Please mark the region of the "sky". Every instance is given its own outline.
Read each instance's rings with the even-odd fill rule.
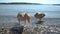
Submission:
[[[26,2],[33,3],[37,3],[48,4],[60,4],[60,0],[0,0],[0,2],[7,2],[5,3],[12,2]]]

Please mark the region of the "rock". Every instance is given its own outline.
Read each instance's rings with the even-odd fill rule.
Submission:
[[[14,34],[22,34],[24,27],[25,26],[21,26],[19,27],[13,27],[9,30]]]

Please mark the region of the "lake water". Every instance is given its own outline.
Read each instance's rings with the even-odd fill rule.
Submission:
[[[12,4],[7,4],[5,5],[5,4],[0,4],[0,27],[2,27],[2,26],[8,26],[9,25],[9,26],[13,26],[14,23],[18,23],[18,22],[16,17],[18,12],[28,12],[29,15],[31,16],[34,16],[35,13],[39,11],[44,12],[47,15],[45,17],[46,19],[43,19],[44,20],[44,23],[45,25],[56,25],[56,26],[60,26],[60,6],[53,6],[53,5],[25,5],[25,4],[24,5],[23,4],[13,4],[13,5]],[[34,18],[31,18],[31,23],[34,24],[36,20]],[[6,25],[7,23],[8,25]],[[15,16],[13,17],[13,16]],[[8,16],[8,17],[7,17]],[[5,25],[4,25],[5,24]]]
[[[53,18],[60,18],[60,6],[56,5],[58,6],[54,5],[56,6],[52,5],[34,5],[22,4],[5,4],[7,5],[3,4],[0,4],[0,15],[11,15],[16,16],[18,12],[24,11],[22,12],[28,12],[30,16],[34,16],[35,13],[40,11],[45,13],[47,15],[44,17]]]

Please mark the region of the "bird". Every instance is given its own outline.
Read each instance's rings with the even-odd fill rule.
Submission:
[[[35,13],[34,17],[40,20],[46,15],[42,12],[38,12],[36,13]]]
[[[30,22],[30,16],[27,14],[29,13],[23,12],[20,13],[20,11],[17,16],[17,18],[20,25],[21,20],[22,21],[24,21],[25,25],[27,20],[29,24]]]

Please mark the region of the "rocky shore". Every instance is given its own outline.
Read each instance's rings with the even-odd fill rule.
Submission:
[[[36,25],[34,26],[30,27],[32,26],[28,26],[22,27],[25,29],[20,29],[20,30],[22,33],[23,34],[60,34],[60,28],[59,27],[55,27],[42,25]],[[10,31],[12,29],[4,28],[5,31],[2,31],[2,28],[0,28],[0,34],[2,34],[4,32],[9,34],[13,34],[13,33],[17,34],[20,34],[16,32],[20,32],[18,30],[19,30],[18,27],[16,27],[17,30],[14,30],[14,32]],[[21,26],[20,28],[22,28]],[[23,31],[22,32],[22,30],[23,30]],[[14,28],[14,29],[15,29],[15,28]],[[11,33],[11,32],[12,32],[12,33]]]

